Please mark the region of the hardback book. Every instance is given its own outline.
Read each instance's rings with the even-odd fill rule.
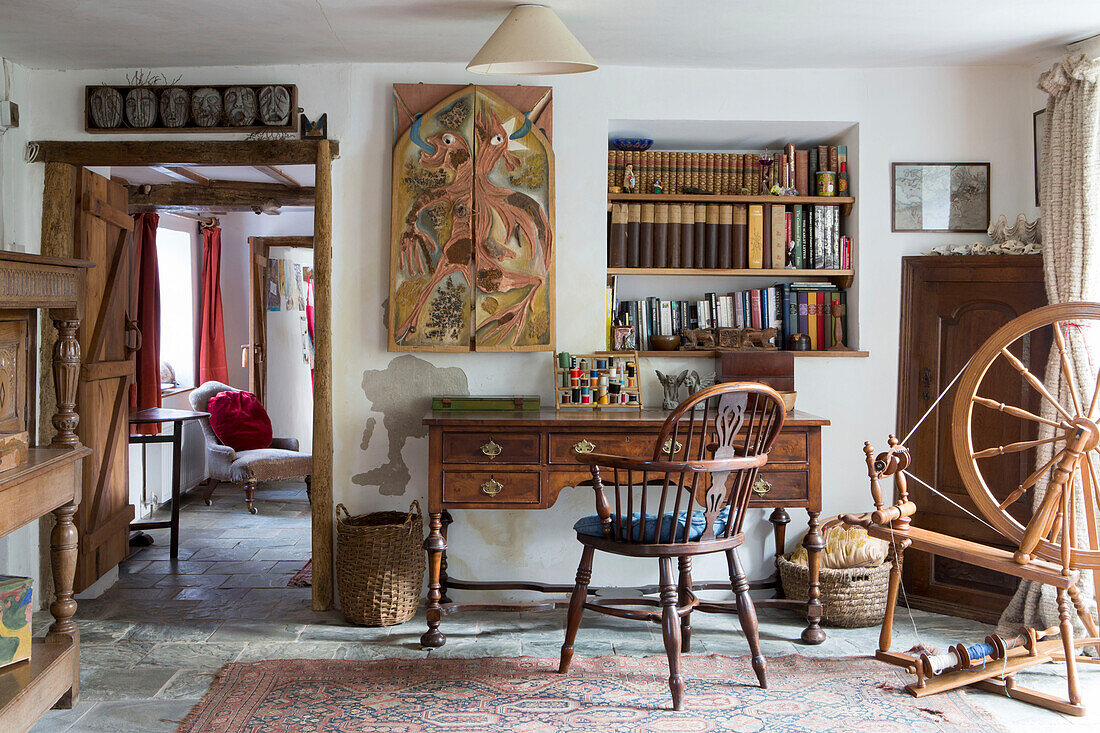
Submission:
[[[681,229],[681,215],[682,209],[680,204],[670,204],[668,213],[667,256],[665,266],[672,268],[679,268],[681,255],[680,247]]]
[[[719,214],[719,207],[716,203],[706,205],[705,224],[705,268],[714,269],[718,268],[719,247],[718,242]]]
[[[797,269],[803,269],[802,248],[803,226],[803,206],[800,204],[793,205],[792,220],[792,264]]]
[[[809,154],[807,150],[795,150],[795,186],[800,196],[806,196],[811,195],[809,192]]]
[[[817,299],[817,293],[813,291],[806,292],[807,299],[808,327],[808,334],[810,338],[811,346],[811,350],[819,350],[821,346],[818,340],[818,322]]]
[[[808,293],[804,291],[793,292],[792,297],[797,298],[797,303],[798,333],[804,334],[808,336],[810,332],[809,325]]]
[[[763,322],[763,315],[761,299],[761,294],[759,289],[753,289],[750,294],[751,302],[751,315],[752,328],[760,329],[764,327]]]
[[[773,204],[771,218],[771,252],[772,268],[781,269],[786,267],[786,252],[788,239],[787,234],[787,219],[785,205]]]
[[[823,171],[834,170],[829,167],[829,150],[828,145],[821,145],[817,146],[819,170]]]
[[[718,268],[729,269],[733,266],[733,245],[732,241],[733,217],[733,204],[724,204],[719,207],[718,238]]]
[[[704,295],[708,303],[708,311],[712,328],[719,325],[718,320],[719,314],[718,299],[716,293],[711,292]]]
[[[680,264],[681,268],[691,268],[695,266],[694,261],[694,236],[695,206],[689,203],[681,204],[681,228],[680,245],[681,249]]]
[[[641,222],[639,232],[640,236],[639,243],[639,267],[645,268],[649,268],[653,266],[653,246],[655,205],[651,203],[643,203],[641,213]]]
[[[839,155],[838,146],[829,146],[829,170],[839,173]]]
[[[760,190],[761,181],[760,158],[760,154],[747,154],[748,161],[749,195],[758,195]]]
[[[826,293],[818,290],[815,295],[818,306],[818,319],[817,323],[819,348],[823,350],[828,347],[827,338],[827,325],[830,320],[827,306]]]
[[[762,260],[762,267],[765,269],[771,269],[773,265],[772,260],[772,249],[771,245],[772,231],[772,205],[763,205],[763,238],[762,247],[763,251]]]
[[[611,224],[609,235],[609,244],[608,263],[610,267],[621,268],[626,266],[627,205],[622,203],[612,203]]]
[[[651,267],[662,268],[667,267],[667,244],[669,209],[669,204],[655,204],[652,258]]]
[[[695,207],[694,217],[694,252],[693,257],[696,269],[706,267],[706,237],[707,205],[697,204]]]
[[[748,218],[748,206],[744,204],[734,204],[732,208],[732,268],[737,269],[746,269],[748,265],[748,242],[747,238]]]
[[[818,148],[812,147],[807,151],[808,161],[808,175],[807,177],[808,195],[816,195],[816,174],[819,169],[818,164]]]
[[[763,269],[764,233],[764,224],[763,217],[764,206],[753,204],[748,206],[747,239],[747,263],[749,269]]]
[[[628,212],[627,227],[626,267],[639,267],[640,255],[639,251],[641,216],[641,204],[632,203],[627,206]]]
[[[659,333],[662,335],[670,335],[674,334],[673,325],[672,306],[671,301],[662,299],[657,301],[659,310],[659,325],[660,329]]]

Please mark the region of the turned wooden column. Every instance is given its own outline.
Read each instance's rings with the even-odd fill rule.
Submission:
[[[53,511],[56,522],[51,534],[51,564],[56,597],[50,607],[50,613],[55,619],[46,636],[46,641],[56,641],[68,639],[79,641],[79,631],[72,619],[78,605],[73,597],[73,588],[77,558],[78,532],[73,519],[78,505],[74,502],[62,506]]]
[[[51,442],[51,447],[76,448],[82,445],[75,431],[79,423],[79,417],[76,411],[76,403],[81,357],[81,350],[76,335],[80,321],[67,317],[57,317],[52,320],[58,332],[58,338],[53,350],[53,371],[56,396],[56,410],[51,422],[57,431]]]

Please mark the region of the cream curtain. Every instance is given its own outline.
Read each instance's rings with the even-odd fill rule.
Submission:
[[[1100,91],[1098,85],[1100,66],[1082,54],[1065,58],[1039,78],[1038,87],[1048,94],[1046,113],[1046,144],[1040,176],[1041,223],[1046,287],[1049,303],[1100,300],[1100,169]],[[1023,580],[999,623],[1002,632],[1014,633],[1022,624],[1044,629],[1058,624],[1055,588]],[[1080,401],[1087,410],[1100,363],[1100,344],[1085,330],[1068,323],[1063,330]],[[1073,405],[1069,385],[1061,376],[1058,352],[1054,347],[1045,372],[1045,382],[1063,406]],[[1096,607],[1093,573],[1085,572],[1081,578],[1082,597],[1094,614]],[[1054,446],[1040,446],[1037,466],[1045,464],[1053,455]],[[1035,486],[1033,506],[1037,506],[1047,487],[1047,477]],[[1078,522],[1078,546],[1088,547],[1086,523]],[[1077,516],[1083,516],[1083,493],[1077,482]],[[1048,418],[1056,417],[1054,407],[1044,401],[1042,415]],[[1054,429],[1041,425],[1040,437],[1051,437]],[[1076,620],[1078,634],[1084,627]]]

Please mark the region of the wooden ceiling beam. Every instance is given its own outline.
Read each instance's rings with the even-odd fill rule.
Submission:
[[[209,185],[212,180],[197,172],[185,167],[175,166],[152,166],[152,169],[176,180],[186,183],[193,183],[203,185]]]
[[[295,188],[300,188],[302,184],[276,166],[270,165],[255,165],[254,168],[278,183],[282,183]]]
[[[270,165],[312,165],[316,162],[319,140],[233,141],[218,140],[196,141],[146,141],[37,141],[28,144],[28,162],[58,162],[84,166],[172,166],[195,165],[237,166]],[[339,145],[337,141],[327,141],[334,155],[338,153]]]
[[[308,187],[293,189],[276,184],[246,182],[213,181],[207,186],[178,183],[174,184],[134,185],[129,187],[129,209],[132,214],[148,211],[190,211],[197,208],[230,211],[270,210],[283,206],[314,206],[314,188]]]
[[[250,237],[249,239],[265,245],[270,248],[273,247],[289,247],[308,248],[312,249],[314,245],[314,238],[311,234],[307,236],[260,236]]]

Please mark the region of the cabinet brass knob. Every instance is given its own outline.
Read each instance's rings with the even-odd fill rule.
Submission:
[[[772,487],[771,483],[764,479],[760,478],[753,483],[752,490],[757,494],[762,496],[768,493]]]
[[[676,441],[673,448],[673,442],[671,437],[665,441],[662,447],[662,453],[672,455],[680,452],[684,446],[678,441]]]
[[[573,450],[578,454],[586,454],[591,453],[596,449],[596,445],[586,439],[581,440],[573,445]]]
[[[492,459],[500,455],[502,451],[502,447],[499,445],[491,438],[488,442],[480,447],[482,453]]]
[[[480,488],[483,494],[493,497],[500,493],[504,489],[503,484],[497,481],[492,476],[490,479],[483,483]]]

